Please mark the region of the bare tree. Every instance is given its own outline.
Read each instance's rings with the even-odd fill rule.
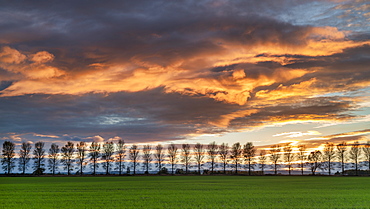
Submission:
[[[122,170],[124,167],[124,159],[126,155],[125,154],[126,152],[126,148],[124,140],[120,139],[120,141],[119,139],[116,145],[117,147],[117,168],[119,171],[119,175],[122,175]]]
[[[134,176],[136,173],[136,167],[138,163],[137,163],[139,155],[139,150],[137,145],[132,145],[129,150],[129,157],[130,159],[133,164],[134,172]]]
[[[279,162],[281,155],[280,153],[281,149],[279,145],[273,145],[272,147],[271,145],[269,152],[270,156],[270,160],[273,162],[274,166],[274,174],[277,175],[278,162]]]
[[[306,146],[304,145],[299,145],[298,147],[298,151],[297,156],[300,162],[301,173],[303,176],[304,172],[304,162],[306,158],[306,153],[305,155],[306,150]]]
[[[367,142],[362,149],[365,157],[365,159],[368,163],[368,171],[370,174],[370,141],[367,141]]]
[[[64,169],[67,170],[67,175],[70,175],[70,171],[73,171],[74,166],[73,165],[74,160],[73,157],[75,151],[74,146],[75,145],[71,142],[67,142],[67,144],[61,148],[62,159],[61,160],[62,164],[64,164]]]
[[[216,143],[217,142],[213,142],[209,144],[208,145],[208,151],[207,151],[209,158],[211,161],[211,171],[212,175],[214,173],[215,161],[215,160],[217,156],[218,151],[218,147]]]
[[[261,150],[259,154],[259,161],[261,169],[262,175],[264,175],[264,171],[266,164],[267,157],[266,156],[266,150]]]
[[[177,148],[174,144],[170,144],[168,148],[169,162],[170,160],[171,168],[171,172],[173,176],[174,173],[174,165],[176,164],[177,160],[177,153],[178,149]]]
[[[54,143],[52,143],[50,149],[49,148],[48,163],[48,167],[49,169],[52,173],[52,175],[55,175],[55,170],[56,172],[59,163],[57,162],[59,162],[58,158],[60,150],[58,145]]]
[[[160,172],[162,168],[162,166],[164,159],[165,155],[164,152],[163,148],[164,149],[162,145],[160,144],[159,144],[155,146],[155,150],[154,157],[158,168],[158,172]]]
[[[21,146],[21,148],[19,152],[19,170],[23,172],[21,173],[24,175],[31,157],[30,154],[30,150],[31,152],[32,147],[31,143],[27,142],[23,142]]]
[[[221,162],[222,160],[223,168],[223,173],[226,174],[226,168],[228,160],[229,154],[229,148],[228,144],[223,143],[219,146],[219,150],[218,153],[220,157]]]
[[[244,157],[245,159],[248,163],[248,175],[251,175],[251,167],[253,166],[252,163],[253,157],[255,156],[255,152],[256,152],[255,148],[252,142],[249,142],[245,144],[243,150]]]
[[[144,173],[149,174],[149,171],[150,163],[152,160],[151,149],[151,145],[144,145],[143,148],[143,153],[144,167],[146,168],[146,172]]]
[[[292,152],[292,147],[289,143],[285,145],[283,149],[284,153],[284,158],[285,162],[288,164],[288,170],[290,176],[291,174],[291,166],[292,168],[291,162],[293,161],[294,157],[294,156]]]
[[[35,171],[34,173],[38,175],[43,174],[43,172],[46,170],[43,168],[44,164],[43,165],[45,155],[44,144],[45,143],[40,141],[35,143],[35,147],[33,152],[34,158],[34,164]]]
[[[112,142],[106,142],[103,144],[102,153],[102,160],[104,161],[103,164],[103,168],[107,169],[106,170],[106,175],[109,175],[109,170],[110,172],[111,165],[114,159],[113,160],[114,148],[114,143]]]
[[[81,142],[77,144],[77,161],[79,165],[80,169],[80,175],[83,175],[83,170],[85,166],[87,163],[85,162],[86,158],[87,148],[87,144],[85,142],[81,141]]]
[[[242,147],[239,142],[235,143],[234,143],[231,148],[231,153],[230,157],[232,160],[235,166],[235,172],[237,175],[238,171],[238,167],[241,165],[239,165],[241,160],[243,151]]]
[[[341,162],[342,174],[343,176],[344,174],[344,169],[345,163],[344,163],[346,156],[347,146],[346,142],[343,142],[341,143],[337,145],[336,144],[337,151],[337,155]]]
[[[198,172],[199,176],[201,174],[200,169],[201,169],[201,165],[205,156],[205,152],[203,148],[203,145],[199,143],[197,143],[194,147],[195,160],[196,160],[198,167]]]
[[[96,169],[100,167],[99,166],[97,162],[100,156],[101,145],[96,142],[92,142],[89,148],[90,148],[88,156],[90,157],[90,161],[92,161],[91,168],[92,166],[93,173],[91,174],[95,175],[96,173]]]
[[[329,142],[328,141],[325,145],[323,152],[323,155],[324,159],[327,163],[328,167],[327,166],[329,175],[331,175],[332,166],[331,168],[331,166],[333,158],[334,160],[335,154],[335,145],[333,143]]]
[[[358,162],[360,157],[361,151],[360,146],[358,141],[355,141],[352,145],[349,152],[349,158],[354,161],[355,166],[355,170],[357,176],[358,174]]]
[[[190,150],[191,148],[189,144],[182,144],[182,154],[181,158],[183,163],[184,163],[185,168],[185,172],[187,175],[189,167],[191,159]]]
[[[322,153],[318,150],[312,152],[308,155],[308,159],[310,167],[312,174],[313,175],[315,175],[316,170],[321,167]]]
[[[3,144],[2,155],[2,161],[3,169],[6,170],[8,175],[11,174],[12,169],[16,166],[14,164],[15,150],[15,145],[14,143],[9,141],[5,141]]]

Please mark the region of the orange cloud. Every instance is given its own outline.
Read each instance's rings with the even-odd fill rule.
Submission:
[[[360,46],[370,42],[357,42],[350,40],[346,40],[346,33],[333,27],[311,27],[296,33],[292,43],[281,41],[277,34],[273,34],[264,42],[257,41],[251,45],[247,43],[234,42],[230,40],[210,39],[214,42],[222,42],[222,49],[217,52],[201,51],[186,60],[182,58],[172,58],[170,63],[160,65],[160,60],[166,58],[160,55],[156,56],[135,56],[125,63],[119,64],[101,63],[95,62],[87,66],[86,70],[80,73],[64,71],[57,67],[50,65],[56,57],[48,52],[43,51],[27,56],[9,47],[4,47],[0,57],[1,65],[7,70],[21,74],[25,77],[15,82],[9,87],[1,92],[1,96],[14,96],[37,93],[52,94],[83,94],[91,92],[100,93],[106,93],[123,91],[132,92],[143,91],[160,87],[164,88],[167,93],[175,92],[187,95],[194,95],[207,97],[224,102],[245,105],[256,89],[260,87],[280,84],[276,89],[268,90],[260,90],[256,92],[256,98],[270,101],[292,97],[297,95],[302,96],[309,96],[328,91],[327,89],[315,87],[318,82],[322,82],[315,78],[290,85],[281,84],[294,79],[299,78],[314,71],[310,69],[299,69],[275,68],[272,75],[259,74],[257,77],[248,75],[247,69],[239,68],[230,73],[225,73],[215,76],[209,71],[205,69],[240,63],[255,63],[263,61],[279,62],[284,64],[294,62],[296,58],[292,57],[266,56],[262,57],[257,55],[265,53],[271,55],[288,54],[306,56],[326,56],[341,52],[346,48]],[[27,60],[33,62],[27,64]]]
[[[237,118],[250,116],[251,115],[259,112],[259,110],[255,109],[251,109],[253,110],[242,110],[238,111],[228,114],[220,116],[220,118],[219,119],[215,121],[209,122],[210,124],[219,127],[227,127],[230,123],[233,120]]]
[[[315,90],[317,94],[318,90],[311,85],[315,84],[317,81],[316,77],[298,84],[294,84],[290,86],[283,86],[282,84],[278,86],[279,87],[271,91],[266,90],[262,90],[257,92],[256,95],[257,98],[262,98],[266,100],[275,100],[279,99],[292,97],[297,96],[308,96],[315,95]]]
[[[18,64],[22,62],[26,59],[26,56],[21,53],[18,51],[7,46],[5,46],[1,48],[0,55],[0,63],[13,64]]]

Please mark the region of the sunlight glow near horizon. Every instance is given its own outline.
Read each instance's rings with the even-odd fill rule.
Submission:
[[[93,0],[87,5],[65,2],[54,3],[40,2],[34,4],[11,2],[4,4],[0,10],[1,25],[0,38],[0,143],[9,140],[19,145],[23,141],[54,143],[63,145],[68,141],[102,142],[122,138],[129,144],[208,143],[212,142],[233,144],[251,142],[256,146],[265,147],[278,143],[311,144],[313,149],[326,142],[344,140],[348,142],[369,140],[370,116],[370,40],[369,25],[370,3],[365,1],[294,1],[286,0],[264,1],[196,1],[190,0],[185,3],[116,1],[101,3]]]

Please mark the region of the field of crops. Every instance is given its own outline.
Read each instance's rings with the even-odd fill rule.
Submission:
[[[250,208],[370,208],[370,177],[350,177],[270,176],[249,177],[245,176],[126,176],[122,177],[0,177],[0,208],[115,208]]]

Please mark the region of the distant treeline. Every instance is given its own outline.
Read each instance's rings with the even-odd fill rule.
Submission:
[[[267,149],[261,149],[259,153],[251,141],[243,145],[238,142],[230,146],[223,142],[220,146],[214,142],[206,145],[198,143],[194,145],[186,144],[177,145],[171,144],[164,148],[163,144],[138,146],[134,144],[126,148],[124,140],[119,140],[115,143],[111,141],[102,143],[94,142],[90,143],[80,142],[76,144],[68,141],[62,148],[53,142],[47,151],[44,142],[40,141],[33,145],[27,141],[22,143],[18,153],[15,152],[15,143],[6,140],[2,146],[2,167],[6,174],[12,174],[13,170],[17,166],[21,174],[25,174],[32,162],[33,175],[41,175],[46,173],[46,169],[54,176],[60,167],[69,175],[76,170],[74,174],[83,175],[88,172],[86,167],[89,166],[91,175],[96,175],[101,164],[108,176],[114,169],[118,175],[129,174],[136,174],[139,165],[143,166],[146,174],[152,173],[165,174],[203,174],[230,173],[237,174],[241,172],[249,175],[264,175],[269,166],[273,172],[276,176],[280,167],[284,166],[290,176],[292,171],[298,169],[303,176],[305,168],[309,170],[311,175],[315,175],[318,169],[325,171],[328,175],[332,175],[335,165],[339,164],[341,174],[349,174],[356,175],[360,174],[360,161],[366,165],[366,170],[370,172],[370,141],[361,146],[357,141],[352,144],[340,143],[336,145],[328,141],[322,150],[308,151],[305,145],[293,146],[289,143],[282,145],[274,145]],[[346,171],[345,167],[350,163],[354,168]],[[154,164],[156,169],[151,169]],[[190,168],[196,168],[192,172]]]

